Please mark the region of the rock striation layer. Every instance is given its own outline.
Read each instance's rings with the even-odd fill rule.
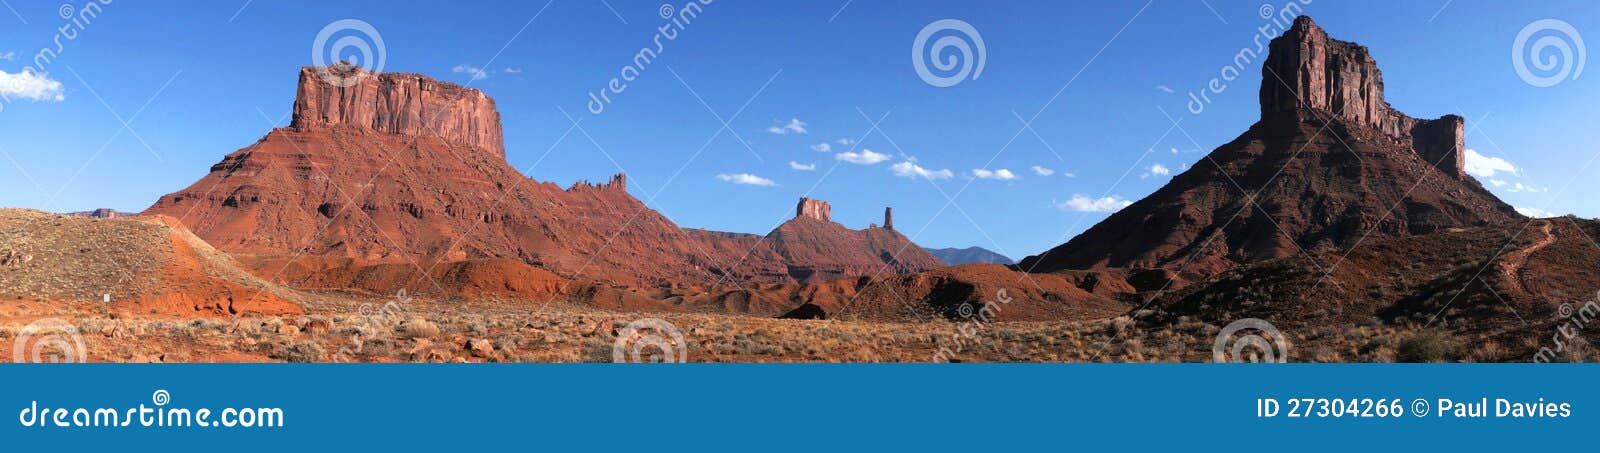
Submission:
[[[808,218],[824,222],[831,222],[831,205],[826,201],[809,198],[801,198],[797,204],[796,213],[796,218]]]
[[[432,135],[448,141],[487,150],[503,158],[504,154],[501,122],[494,100],[480,91],[414,74],[402,73],[373,73],[358,67],[336,65],[328,67],[305,67],[300,70],[298,88],[291,127],[300,130],[320,129],[335,125],[351,125],[385,133],[413,136]],[[327,83],[325,77],[334,76],[354,83]]]

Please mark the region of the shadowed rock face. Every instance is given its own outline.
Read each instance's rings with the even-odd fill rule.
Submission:
[[[1263,82],[1259,91],[1262,118],[1319,114],[1324,118],[1336,118],[1351,125],[1371,128],[1402,144],[1411,146],[1424,159],[1457,179],[1464,179],[1463,129],[1464,121],[1460,116],[1448,115],[1436,120],[1414,119],[1391,107],[1385,99],[1382,75],[1367,48],[1358,44],[1329,38],[1325,31],[1308,17],[1301,15],[1290,29],[1270,43],[1270,54],[1263,68]]]
[[[820,320],[827,320],[827,315],[825,309],[815,304],[807,303],[776,317],[780,319],[797,319]]]
[[[1117,267],[1170,269],[1205,276],[1242,264],[1292,255],[1322,246],[1350,247],[1368,235],[1393,237],[1424,234],[1452,228],[1493,224],[1521,217],[1462,171],[1462,118],[1452,115],[1436,120],[1416,120],[1396,111],[1384,101],[1381,75],[1365,46],[1331,39],[1310,18],[1299,17],[1292,28],[1272,41],[1260,91],[1261,119],[1242,135],[1218,148],[1156,192],[1113,215],[1063,245],[1020,262],[1021,269],[1039,272]]]

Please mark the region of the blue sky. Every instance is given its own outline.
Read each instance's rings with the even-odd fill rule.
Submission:
[[[763,234],[788,217],[802,194],[832,201],[835,220],[853,228],[880,221],[883,205],[895,207],[897,227],[925,246],[981,246],[1019,258],[1057,245],[1109,215],[1101,209],[1150,194],[1175,174],[1256,121],[1260,64],[1252,63],[1198,115],[1187,111],[1188,92],[1202,90],[1257,33],[1264,3],[1227,1],[1063,2],[717,1],[709,5],[597,116],[586,105],[658,32],[661,3],[644,1],[450,2],[450,7],[395,1],[294,3],[266,1],[126,2],[107,4],[36,80],[14,87],[0,114],[0,206],[66,211],[105,207],[134,212],[198,179],[225,154],[252,143],[272,127],[287,125],[298,67],[309,64],[316,33],[335,20],[354,18],[372,24],[384,41],[385,70],[421,73],[482,89],[499,101],[510,163],[535,179],[565,184],[627,170],[631,193],[684,226]],[[1600,128],[1596,128],[1600,74],[1581,74],[1545,88],[1526,84],[1512,64],[1512,44],[1523,27],[1539,19],[1560,19],[1591,40],[1600,34],[1600,7],[1592,2],[1321,1],[1303,7],[1335,37],[1369,45],[1384,73],[1389,102],[1414,117],[1459,113],[1468,119],[1468,147],[1517,169],[1479,178],[1502,198],[1519,207],[1597,217],[1600,207],[1587,196],[1600,190]],[[983,39],[983,72],[947,88],[925,84],[912,63],[912,43],[924,26],[949,17],[967,22]],[[0,70],[13,80],[64,23],[59,3],[7,0],[0,19]],[[1171,133],[1169,116],[1183,120]]]

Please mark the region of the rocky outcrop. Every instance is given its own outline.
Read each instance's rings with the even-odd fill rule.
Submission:
[[[830,220],[831,208],[829,202],[803,197],[798,204],[796,217],[784,223],[767,235],[763,245],[780,257],[786,266],[790,277],[799,282],[818,282],[854,275],[864,275],[888,272],[899,273],[914,273],[941,267],[945,264],[892,228],[872,226],[861,230],[852,230]]]
[[[300,70],[297,96],[294,105],[292,127],[299,130],[317,129],[333,125],[350,125],[385,133],[412,136],[429,135],[491,152],[497,156],[504,156],[501,123],[494,100],[480,91],[414,74],[400,73],[372,73],[356,66],[335,65],[327,67],[305,67]],[[352,83],[329,83],[327,77],[335,77]]]
[[[1395,110],[1384,98],[1384,84],[1381,73],[1367,48],[1358,44],[1330,38],[1325,31],[1308,17],[1300,16],[1291,28],[1270,43],[1270,54],[1263,68],[1263,81],[1259,92],[1262,118],[1289,116],[1302,117],[1315,110],[1314,117],[1336,117],[1347,123],[1374,129],[1390,139],[1412,148],[1427,161],[1457,179],[1464,179],[1463,118],[1451,114],[1436,120],[1415,119]]]
[[[1464,135],[1464,118],[1456,115],[1447,115],[1437,120],[1417,120],[1411,129],[1411,143],[1414,150],[1426,161],[1434,165],[1441,170],[1459,179],[1465,178]]]
[[[612,176],[606,183],[592,183],[581,180],[575,183],[566,190],[570,191],[582,191],[587,190],[610,191],[625,193],[627,187],[626,174],[620,173]]]
[[[831,205],[826,201],[809,198],[801,198],[797,204],[796,213],[796,218],[809,218],[825,222],[831,222]]]

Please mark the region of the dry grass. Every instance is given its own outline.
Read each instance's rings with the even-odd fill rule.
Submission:
[[[1210,362],[1212,345],[1221,326],[1188,316],[1169,316],[1151,311],[1104,320],[1080,322],[1007,322],[983,324],[940,321],[911,323],[785,320],[714,314],[612,312],[564,303],[412,300],[381,311],[369,309],[390,302],[327,296],[308,315],[189,319],[114,313],[102,305],[63,306],[59,304],[0,302],[0,350],[6,350],[28,323],[53,316],[70,322],[84,339],[91,361],[128,362],[234,362],[238,361],[343,362],[611,362],[618,337],[633,320],[658,317],[670,323],[681,334],[687,360],[698,362],[1020,362]],[[1411,359],[1408,344],[1420,336],[1416,329],[1369,322],[1284,332],[1290,344],[1290,362],[1388,362]],[[1492,342],[1463,356],[1429,356],[1429,360],[1526,361],[1538,341],[1516,344]]]

